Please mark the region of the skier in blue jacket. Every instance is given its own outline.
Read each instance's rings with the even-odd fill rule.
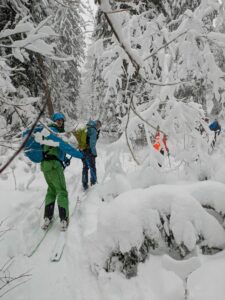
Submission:
[[[70,160],[66,157],[66,153],[70,155],[77,158],[83,159],[84,157],[83,153],[79,151],[63,141],[62,139],[53,134],[51,134],[44,139],[52,141],[57,142],[57,146],[44,145],[43,150],[44,154],[44,158],[41,164],[41,171],[43,172],[46,182],[48,186],[47,192],[45,200],[44,223],[42,227],[45,231],[47,229],[53,217],[54,211],[55,202],[57,198],[57,200],[61,225],[61,230],[66,230],[69,222],[69,208],[68,193],[67,191],[64,173],[64,168],[68,165]],[[64,133],[64,126],[65,118],[62,113],[55,113],[52,117],[53,122],[49,127],[50,130],[57,133]]]
[[[88,189],[88,172],[90,168],[90,181],[91,185],[93,185],[97,182],[96,161],[97,153],[96,148],[96,144],[99,136],[101,125],[102,125],[100,121],[98,120],[92,121],[94,120],[90,120],[87,124],[87,148],[83,151],[85,159],[82,160],[83,164],[82,177],[82,183],[84,190]]]

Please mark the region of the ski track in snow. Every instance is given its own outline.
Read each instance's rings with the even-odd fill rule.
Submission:
[[[73,161],[66,174],[67,185],[69,191],[71,219],[67,234],[66,244],[60,262],[51,262],[50,257],[59,233],[59,219],[53,226],[34,255],[29,258],[23,255],[26,245],[43,217],[43,201],[46,189],[42,174],[32,184],[30,190],[20,191],[13,190],[13,181],[9,182],[9,189],[4,182],[0,180],[0,187],[3,191],[1,199],[11,198],[4,204],[0,214],[0,221],[4,216],[9,216],[6,222],[13,230],[3,237],[0,249],[0,263],[1,267],[10,257],[14,260],[9,272],[17,275],[27,271],[31,276],[28,281],[11,291],[2,298],[6,300],[123,300],[184,300],[183,282],[175,273],[163,269],[160,256],[151,256],[144,264],[140,264],[138,270],[138,276],[128,280],[120,273],[106,273],[103,269],[99,272],[98,276],[91,271],[89,259],[86,250],[85,237],[95,231],[98,221],[97,216],[98,208],[93,200],[96,192],[94,186],[86,195],[81,190],[81,172],[82,166]],[[217,288],[215,284],[210,287],[209,292],[211,296],[217,293],[216,300],[224,300],[224,291],[220,278],[224,278],[225,267],[224,262],[224,251],[214,257],[203,258],[204,264],[190,276],[191,300],[211,300],[204,291],[213,279],[215,273],[218,272],[217,277],[221,285]],[[97,166],[100,180],[104,179],[104,172],[108,172],[103,168],[108,164],[108,159],[100,150],[101,165]],[[77,196],[81,201],[76,205]],[[10,288],[16,285],[11,283]],[[75,205],[77,207],[72,215]],[[55,215],[58,213],[56,206]],[[119,185],[119,181],[114,182]]]
[[[72,214],[69,227],[67,233],[66,243],[62,257],[59,262],[51,262],[50,257],[59,233],[60,233],[59,220],[55,222],[36,252],[29,258],[22,255],[25,247],[16,247],[15,242],[19,245],[21,236],[16,238],[15,235],[19,233],[26,236],[27,226],[33,222],[32,226],[36,228],[41,224],[43,213],[43,201],[46,190],[46,185],[43,192],[41,189],[35,192],[35,197],[40,199],[33,201],[34,191],[31,192],[27,191],[22,196],[26,195],[24,199],[15,204],[18,190],[8,194],[13,194],[13,205],[7,207],[6,211],[13,211],[13,215],[8,222],[9,225],[17,228],[16,233],[9,233],[8,246],[2,248],[2,258],[1,263],[3,265],[5,254],[16,257],[15,269],[21,273],[28,269],[32,275],[31,280],[13,290],[4,296],[4,299],[35,300],[80,299],[102,299],[99,295],[99,290],[96,278],[92,276],[82,248],[82,229],[79,214],[75,209],[79,209],[79,203],[77,204],[78,195],[82,202],[82,194],[80,185],[81,175],[81,166],[77,171],[77,176],[72,173],[73,175],[66,179],[69,192],[70,202],[70,214]],[[90,293],[97,296],[94,298],[90,298]],[[38,219],[34,220],[35,214],[38,214]],[[59,214],[56,206],[55,215]],[[33,228],[30,233],[34,233]],[[87,288],[87,283],[91,288]],[[44,184],[43,179],[40,183]]]

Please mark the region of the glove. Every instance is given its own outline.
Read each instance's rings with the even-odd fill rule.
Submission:
[[[71,159],[70,159],[66,157],[65,156],[64,163],[64,164],[66,167],[70,165],[70,163]]]

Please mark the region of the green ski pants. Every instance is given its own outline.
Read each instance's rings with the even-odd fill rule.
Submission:
[[[57,199],[58,206],[65,209],[66,213],[66,216],[68,219],[69,213],[68,192],[67,191],[64,173],[63,169],[60,165],[59,167],[46,171],[43,170],[44,176],[46,181],[48,185],[47,193],[45,199],[45,206],[49,205],[50,204],[54,204],[56,199]]]

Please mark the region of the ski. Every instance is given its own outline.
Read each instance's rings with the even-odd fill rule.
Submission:
[[[53,262],[57,262],[61,259],[66,242],[66,231],[62,231],[57,238],[57,239],[52,252],[51,255],[50,260]]]
[[[35,252],[36,252],[46,236],[49,231],[52,227],[56,220],[56,218],[53,218],[51,222],[46,230],[41,229],[43,228],[38,228],[34,235],[35,237],[29,245],[27,250],[26,252],[26,256],[29,257],[33,256]]]
[[[51,262],[56,262],[60,261],[61,258],[63,254],[64,248],[66,244],[66,241],[67,231],[61,231],[58,236],[53,248],[50,258]],[[72,212],[70,215],[70,220],[77,210],[78,210],[81,203],[81,199],[78,194],[76,201],[76,202],[73,209],[72,208]]]
[[[54,217],[46,230],[44,230],[40,228],[38,228],[36,232],[33,234],[34,238],[29,244],[26,251],[25,255],[28,257],[32,257],[38,249],[41,244],[45,238],[47,234],[52,227],[55,222],[58,218],[59,217]],[[64,248],[66,241],[66,232],[60,232],[59,236],[58,236],[51,254],[51,261],[59,261],[61,258]],[[70,216],[70,218],[72,217],[74,213],[78,210],[80,205],[82,201],[80,200],[84,197],[81,197],[77,196],[77,200],[75,205]]]

